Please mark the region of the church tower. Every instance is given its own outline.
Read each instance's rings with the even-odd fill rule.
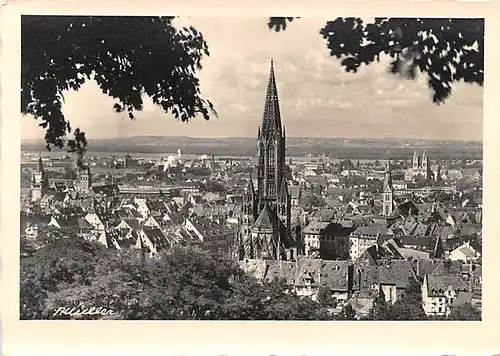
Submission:
[[[413,170],[416,172],[419,168],[419,159],[417,151],[415,149],[413,157]]]
[[[390,216],[392,213],[394,209],[394,196],[392,182],[392,177],[390,168],[388,163],[387,162],[386,168],[384,184],[383,191],[383,215],[386,216]]]
[[[263,117],[261,125],[258,130],[258,152],[257,175],[257,191],[259,203],[259,210],[261,210],[266,203],[274,202],[277,198],[280,190],[280,186],[283,180],[285,164],[285,143],[286,139],[285,128],[282,127],[280,109],[275,77],[273,61],[271,61],[271,68],[269,78],[265,105]]]
[[[281,116],[273,60],[271,64],[263,115],[261,125],[258,129],[257,161],[255,171],[257,186],[255,191],[251,181],[244,194],[242,218],[242,242],[245,258],[271,258],[278,258],[284,254],[283,247],[287,244],[291,229],[291,202],[286,175],[285,147],[286,143],[286,133],[281,121]]]
[[[441,181],[442,180],[441,171],[441,166],[439,162],[440,161],[436,161],[436,171],[434,179],[437,181]]]
[[[87,194],[90,192],[91,184],[91,176],[90,167],[86,164],[84,164],[78,160],[75,162],[76,178],[75,187],[76,191],[83,194]]]
[[[45,194],[47,193],[49,185],[47,176],[44,170],[42,158],[41,153],[39,155],[38,163],[37,167],[35,171],[32,175],[31,186],[31,201],[40,201]]]
[[[430,168],[429,159],[427,155],[425,149],[422,155],[421,167],[422,173],[421,171],[422,176],[429,180],[430,176]]]

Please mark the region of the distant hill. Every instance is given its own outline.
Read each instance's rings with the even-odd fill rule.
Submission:
[[[478,159],[482,157],[482,142],[466,141],[448,141],[405,139],[354,139],[303,137],[288,137],[287,142],[287,156],[302,156],[306,154],[325,154],[332,158],[371,159],[393,159],[411,156],[415,149],[421,151],[425,149],[428,154],[435,158],[443,157],[450,158],[461,158],[465,157]],[[159,153],[171,153],[181,149],[184,154],[214,154],[218,155],[251,156],[257,154],[256,138],[245,137],[223,138],[200,138],[156,136],[141,136],[118,139],[102,139],[89,141],[88,150],[92,152],[102,152]],[[22,151],[31,151],[44,150],[44,143],[40,141],[23,141],[22,146]]]

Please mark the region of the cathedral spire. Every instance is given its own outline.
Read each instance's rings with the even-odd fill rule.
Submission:
[[[267,90],[266,99],[262,122],[261,126],[262,126],[261,132],[265,135],[272,131],[277,130],[281,131],[281,120],[280,109],[275,77],[274,68],[274,62],[271,58],[271,64],[269,77],[268,82]]]

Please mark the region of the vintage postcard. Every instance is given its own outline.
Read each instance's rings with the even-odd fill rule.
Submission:
[[[61,4],[60,10],[13,2],[5,4],[2,15],[2,324],[7,354],[29,349],[18,343],[44,331],[47,343],[71,332],[90,340],[86,347],[113,349],[106,339],[130,348],[147,346],[152,335],[168,335],[182,355],[196,351],[182,344],[198,334],[226,335],[236,345],[263,341],[259,353],[277,350],[276,337],[286,347],[290,333],[300,336],[300,353],[364,351],[356,335],[367,335],[366,343],[380,342],[381,335],[406,335],[396,347],[443,353],[494,354],[497,289],[495,270],[499,233],[494,215],[498,170],[495,161],[498,109],[493,63],[500,58],[493,42],[497,32],[492,4],[435,6],[435,15],[425,15],[413,4],[399,12],[370,3],[370,9],[335,11],[336,6],[300,11],[299,4],[279,17],[273,7],[240,11],[223,3],[205,10],[196,4],[157,9],[148,4],[84,9],[78,2]],[[71,353],[74,337],[67,337],[64,349]],[[384,355],[393,350],[388,342],[379,345]]]

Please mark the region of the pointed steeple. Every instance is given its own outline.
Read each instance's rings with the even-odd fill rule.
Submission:
[[[42,156],[41,152],[39,152],[38,165],[37,170],[38,168],[38,173],[42,173],[44,169],[43,170],[43,165]]]
[[[392,192],[393,188],[392,181],[392,176],[389,164],[387,161],[386,166],[385,176],[384,183],[384,192]]]
[[[251,177],[248,181],[248,183],[245,189],[245,193],[248,195],[252,195],[252,197],[255,193],[255,191],[252,178]]]
[[[417,150],[414,151],[413,160],[413,165],[415,169],[419,164],[419,160]]]
[[[280,196],[285,197],[289,196],[288,195],[288,184],[286,179],[284,175],[280,183],[280,191],[279,189]]]
[[[275,77],[274,68],[274,62],[275,61],[271,60],[271,65],[267,89],[266,99],[262,122],[261,127],[262,127],[261,131],[264,135],[277,129],[281,131],[281,120],[280,109]]]

